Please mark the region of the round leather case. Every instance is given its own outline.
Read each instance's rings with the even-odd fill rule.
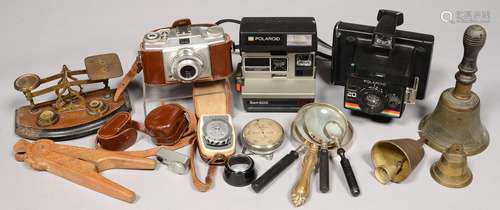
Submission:
[[[177,143],[181,138],[183,134],[189,127],[189,121],[187,120],[185,115],[186,113],[182,106],[175,104],[166,104],[158,107],[151,111],[146,117],[145,122],[145,126],[149,135],[151,135],[155,144],[160,145],[172,145]]]

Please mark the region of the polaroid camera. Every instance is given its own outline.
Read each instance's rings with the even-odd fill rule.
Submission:
[[[377,27],[341,22],[337,23],[334,30],[333,43],[333,64],[332,83],[345,86],[344,95],[344,107],[351,110],[360,111],[367,114],[395,118],[400,118],[407,104],[413,104],[418,99],[424,99],[430,66],[434,40],[432,35],[396,30],[396,26],[403,25],[403,13],[389,10],[379,10],[377,18],[378,22]]]
[[[307,103],[314,102],[315,94],[315,52],[317,48],[317,35],[315,19],[311,17],[247,17],[242,19],[240,29],[240,49],[242,61],[239,65],[238,72],[236,76],[236,90],[241,93],[245,110],[249,112],[294,112]]]

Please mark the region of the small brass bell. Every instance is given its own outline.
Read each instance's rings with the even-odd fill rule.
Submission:
[[[486,129],[482,124],[480,118],[480,100],[477,94],[471,91],[472,85],[476,80],[475,72],[477,71],[476,61],[479,52],[484,45],[486,38],[486,32],[484,28],[478,25],[471,25],[466,30],[463,37],[464,53],[462,61],[458,67],[459,71],[455,74],[456,82],[455,87],[445,90],[441,95],[438,103],[434,111],[429,115],[425,116],[419,124],[420,136],[425,139],[428,145],[439,152],[444,153],[452,144],[461,144],[466,155],[472,155],[477,154],[486,149],[489,143],[489,135]]]
[[[392,182],[398,183],[406,179],[419,163],[424,155],[423,145],[424,143],[422,139],[418,141],[411,139],[395,139],[393,140],[386,140],[377,142],[372,148],[371,155],[374,166],[375,177],[380,183],[385,184]]]
[[[434,163],[430,170],[431,175],[434,179],[438,183],[447,187],[454,188],[462,188],[468,186],[472,181],[472,173],[468,167],[467,162],[466,155],[463,149],[463,146],[458,144],[453,144],[446,152],[442,154],[441,159]]]

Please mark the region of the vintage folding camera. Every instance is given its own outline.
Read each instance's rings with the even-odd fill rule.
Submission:
[[[236,90],[241,93],[245,110],[251,112],[294,112],[307,103],[314,102],[315,94],[315,52],[317,48],[317,35],[315,19],[311,17],[247,17],[242,19],[240,27],[240,42],[239,46],[242,60],[236,78]]]
[[[434,39],[432,35],[396,30],[396,26],[403,24],[403,13],[389,10],[379,10],[377,18],[378,22],[377,27],[341,22],[337,23],[334,30],[332,56],[333,67],[332,80],[336,85],[345,85],[344,98],[344,108],[360,111],[368,114],[394,118],[400,118],[406,105],[415,103],[416,99],[424,99],[431,61]]]

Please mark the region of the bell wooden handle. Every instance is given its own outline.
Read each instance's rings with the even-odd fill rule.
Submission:
[[[456,80],[456,84],[453,93],[454,96],[460,99],[466,99],[470,98],[471,94],[471,90],[472,84],[476,81],[477,63],[477,58],[480,51],[484,45],[486,40],[486,30],[482,26],[478,25],[470,25],[466,30],[463,37],[464,53],[462,60],[458,67],[459,71],[455,75]]]
[[[305,203],[310,194],[310,183],[311,175],[314,170],[317,160],[318,147],[309,143],[308,149],[304,157],[302,171],[300,176],[290,193],[290,197],[292,202],[294,206],[298,207]]]

